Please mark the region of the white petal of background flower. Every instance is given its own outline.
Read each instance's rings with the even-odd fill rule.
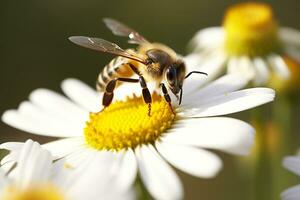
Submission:
[[[50,153],[48,151],[41,149],[40,145],[36,142],[30,141],[30,140],[24,144],[16,169],[16,174],[17,174],[16,178],[18,182],[20,188],[26,188],[30,186],[32,186],[38,183],[47,183],[48,180],[50,176],[50,172],[52,163],[52,157]]]
[[[19,157],[20,153],[20,150],[13,150],[15,151],[11,152],[7,155],[3,157],[0,163],[1,164],[1,168],[8,163],[16,161]]]
[[[150,193],[155,199],[169,200],[173,200],[182,199],[183,197],[182,185],[177,175],[174,171],[158,154],[151,145],[147,146],[143,145],[142,147],[138,147],[135,151],[142,180]]]
[[[300,185],[297,185],[295,186],[285,190],[282,194],[281,192],[281,198],[284,200],[299,200],[300,196]]]
[[[15,150],[20,150],[23,146],[24,143],[22,142],[8,142],[0,144],[0,149],[5,149],[10,151]]]
[[[280,38],[284,43],[288,43],[288,45],[295,46],[300,46],[300,31],[296,29],[289,27],[281,27],[279,30],[279,34],[278,34]]]
[[[300,62],[300,50],[298,48],[290,46],[286,46],[285,49],[287,55],[299,62]]]
[[[196,33],[192,41],[190,42],[192,43],[191,46],[195,46],[195,50],[199,50],[203,48],[215,48],[220,46],[224,41],[224,31],[222,27],[211,27],[200,30]]]
[[[227,69],[228,69],[228,73],[236,73],[241,75],[245,78],[249,80],[253,79],[255,76],[255,70],[254,72],[253,64],[250,59],[246,56],[243,56],[239,58],[233,58],[237,60],[234,60],[229,62],[230,64]],[[228,59],[231,60],[232,58]]]
[[[192,54],[185,57],[184,59],[186,63],[187,69],[187,73],[193,70],[201,71],[206,73],[208,74],[207,76],[196,74],[192,75],[184,81],[183,88],[183,92],[188,93],[195,92],[195,90],[208,83],[215,79],[218,75],[219,76],[222,70],[222,67],[226,59],[226,57],[221,53],[218,54],[212,55],[214,59],[208,61],[204,58],[202,63],[201,61],[201,57],[200,56],[196,54]]]
[[[4,188],[7,183],[6,179],[5,178],[5,173],[1,168],[0,170],[0,196],[1,194],[1,189]]]
[[[300,157],[292,156],[287,156],[289,157],[285,157],[283,161],[283,166],[294,173],[300,176]],[[300,196],[299,197],[300,199]]]
[[[262,58],[258,57],[257,57],[253,59],[253,66],[255,71],[254,84],[256,85],[260,85],[264,84],[268,81],[269,77],[269,71],[268,67],[266,63]]]
[[[268,59],[269,64],[273,69],[274,72],[283,79],[288,79],[290,76],[290,72],[287,65],[280,55],[275,54],[271,54],[273,55],[268,56],[267,61]]]
[[[223,117],[216,117],[212,118],[197,118],[181,120],[176,124],[174,128],[169,131],[169,134],[166,134],[162,139],[162,141],[169,143],[186,145],[190,145],[199,147],[215,149],[221,150],[230,153],[240,155],[246,155],[249,153],[252,146],[254,142],[254,134],[255,130],[248,124],[242,121],[235,119]]]
[[[169,162],[174,166],[179,169],[185,172],[194,176],[205,178],[211,178],[215,176],[219,172],[222,167],[222,162],[219,157],[215,155],[215,154],[205,150],[193,147],[173,144],[172,143],[156,142],[156,146],[160,154]]]

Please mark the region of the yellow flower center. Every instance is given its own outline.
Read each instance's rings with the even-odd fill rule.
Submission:
[[[85,139],[88,146],[98,150],[107,150],[118,151],[124,149],[132,148],[133,149],[139,145],[153,143],[160,138],[165,131],[170,128],[175,119],[175,115],[172,111],[168,103],[164,99],[163,97],[155,93],[152,95],[151,116],[148,116],[148,106],[144,102],[142,97],[135,97],[129,98],[125,101],[118,101],[112,104],[99,113],[90,113],[90,120],[87,124],[84,133]]]
[[[247,3],[241,3],[233,6],[228,9],[225,15],[223,26],[224,26],[226,36],[225,43],[225,48],[226,52],[230,55],[239,56],[243,55],[252,56],[263,56],[271,52],[278,51],[280,48],[280,44],[277,35],[277,23],[273,17],[273,13],[271,8],[269,5],[262,3],[249,2]]]
[[[54,186],[50,184],[46,184],[48,185],[44,185],[36,187],[32,187],[22,190],[20,188],[13,186],[8,186],[8,187],[4,189],[4,192],[0,198],[2,200],[63,200],[65,199],[58,189]]]

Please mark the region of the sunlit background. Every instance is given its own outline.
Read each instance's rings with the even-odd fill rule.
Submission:
[[[94,86],[97,75],[105,64],[111,60],[113,56],[99,53],[76,46],[67,40],[68,36],[75,35],[96,36],[116,43],[125,48],[131,46],[126,43],[126,39],[112,35],[102,22],[102,17],[109,17],[117,19],[134,28],[144,35],[149,41],[158,41],[168,45],[184,56],[187,52],[186,45],[196,31],[202,28],[221,25],[224,12],[226,7],[239,1],[199,0],[188,0],[180,1],[162,0],[140,1],[126,0],[120,1],[89,0],[85,1],[73,0],[28,0],[24,1],[14,0],[2,0],[0,4],[0,89],[0,112],[12,108],[16,108],[18,103],[26,99],[31,91],[39,87],[44,87],[60,92],[60,82],[67,77],[76,77]],[[213,200],[226,199],[231,200],[250,199],[279,199],[279,191],[299,183],[300,179],[283,169],[279,160],[260,166],[255,166],[255,152],[250,156],[243,159],[217,152],[224,159],[224,168],[217,177],[210,179],[203,179],[195,178],[180,172],[179,173],[184,183],[186,194],[186,199],[208,199]],[[300,1],[286,0],[284,1],[268,1],[273,7],[276,16],[280,24],[300,29]],[[289,143],[284,154],[294,154],[300,146],[300,127],[299,123],[300,111],[300,101],[296,99],[294,105],[288,133]],[[50,138],[36,136],[19,131],[0,122],[1,135],[0,141],[25,141],[28,137],[43,143],[50,140]],[[262,180],[266,186],[271,185],[275,182],[281,181],[281,177],[275,177],[272,171],[274,166],[280,169],[284,177],[283,184],[279,184],[277,189],[264,192],[272,194],[261,195],[263,188],[256,188]],[[270,144],[280,144],[281,137],[276,138],[270,133]],[[251,110],[234,116],[248,120]],[[262,170],[256,170],[261,166]],[[264,109],[271,105],[266,105]]]

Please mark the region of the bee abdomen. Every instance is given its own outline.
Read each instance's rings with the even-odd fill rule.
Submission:
[[[128,71],[127,60],[122,57],[117,57],[112,60],[104,67],[102,71],[99,75],[97,81],[97,89],[100,91],[105,91],[106,85],[113,79],[117,77],[124,77],[124,73],[123,75],[122,71]],[[129,69],[130,71],[130,68]]]

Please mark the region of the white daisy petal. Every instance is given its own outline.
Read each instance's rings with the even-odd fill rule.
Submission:
[[[46,89],[35,89],[29,96],[30,101],[37,105],[49,114],[53,114],[53,116],[62,118],[66,121],[70,121],[72,123],[80,123],[85,120],[86,120],[88,115],[88,111],[82,109],[78,106],[69,100],[65,97],[53,91]]]
[[[256,72],[256,74],[254,78],[254,84],[257,85],[262,85],[266,83],[268,81],[269,77],[269,70],[267,66],[267,64],[264,60],[259,57],[257,57],[253,59],[253,66]]]
[[[300,194],[300,185],[297,185],[295,186],[285,190],[282,194],[281,192],[281,199],[284,200],[299,200]]]
[[[177,144],[188,145],[192,145],[205,148],[209,148],[221,150],[230,153],[240,155],[247,155],[251,148],[254,141],[254,134],[255,130],[248,124],[242,121],[235,119],[231,118],[219,117],[213,118],[199,118],[187,119],[178,121],[178,124],[172,129],[169,132],[162,140],[166,142],[171,142]]]
[[[102,94],[104,93],[99,93],[97,92],[89,86],[81,81],[77,79],[71,78],[64,80],[61,85],[62,89],[67,96],[76,103],[85,109],[89,111],[96,112],[100,111],[102,108],[102,102],[101,104],[102,98]]]
[[[52,122],[52,120],[49,121],[45,120],[41,120],[43,119],[42,115],[41,118],[40,118],[29,116],[26,114],[21,113],[15,110],[7,110],[2,116],[2,121],[11,126],[27,132],[39,135],[49,136],[56,137],[63,137],[78,136],[78,134],[81,134],[82,128],[80,130],[72,127],[68,126],[68,123],[65,124],[65,127],[61,126],[57,123]]]
[[[156,199],[160,199],[167,200],[167,199],[174,200],[183,198],[183,194],[181,182],[176,174],[168,164],[161,158],[153,147],[154,146],[144,146],[146,145],[136,148],[136,155],[140,172],[141,177],[146,187],[152,196]]]
[[[296,29],[288,27],[281,27],[279,30],[279,36],[281,40],[285,43],[289,43],[287,44],[295,46],[300,46],[300,31]]]
[[[51,152],[52,156],[56,158],[61,158],[79,149],[83,149],[82,148],[84,145],[84,141],[82,137],[72,137],[70,138],[62,139],[47,143],[42,145],[43,147],[44,148]]]
[[[283,161],[283,166],[292,172],[298,175],[300,175],[300,157],[294,156],[287,156],[289,157],[285,157]]]
[[[225,36],[224,31],[222,27],[210,27],[201,30],[197,32],[191,42],[191,46],[194,46],[195,50],[199,50],[203,48],[215,48],[219,46],[222,44],[225,38]]]
[[[78,133],[78,130],[82,130],[85,126],[85,125],[84,121],[77,120],[75,121],[71,120],[73,121],[66,120],[66,119],[59,116],[56,116],[52,113],[45,111],[39,107],[30,102],[27,101],[23,102],[19,105],[18,112],[22,115],[26,116],[34,123],[38,123],[46,129],[52,129],[53,133],[54,132],[70,133],[69,136],[74,136],[74,133]],[[70,122],[68,123],[65,122]]]
[[[182,106],[191,104],[191,103],[195,102],[195,99],[202,99],[213,96],[226,93],[235,91],[241,88],[242,88],[248,83],[247,80],[240,76],[235,74],[228,74],[217,79],[206,86],[197,91],[192,94],[184,96],[182,103]]]
[[[273,55],[268,56],[268,61],[270,65],[276,74],[277,74],[283,79],[288,79],[290,77],[290,73],[286,63],[285,62],[282,58],[281,56],[275,54],[271,54]]]
[[[179,145],[163,142],[156,142],[156,146],[160,154],[169,162],[174,166],[179,169],[185,172],[198,177],[209,178],[213,177],[220,171],[222,167],[222,163],[219,157],[215,155],[215,154],[205,150],[192,147],[185,146]]]
[[[200,117],[217,116],[229,114],[242,111],[270,102],[274,99],[275,95],[275,91],[271,89],[267,88],[250,88],[252,89],[247,89],[229,93],[213,97],[209,99],[205,99],[196,101],[192,104],[191,102],[189,105],[182,106],[178,109],[180,113],[178,114],[185,117]]]
[[[120,166],[118,171],[116,174],[116,181],[118,185],[118,187],[125,191],[129,190],[132,186],[135,180],[137,173],[137,164],[135,156],[132,150],[127,150],[124,154],[124,155],[120,164]]]

